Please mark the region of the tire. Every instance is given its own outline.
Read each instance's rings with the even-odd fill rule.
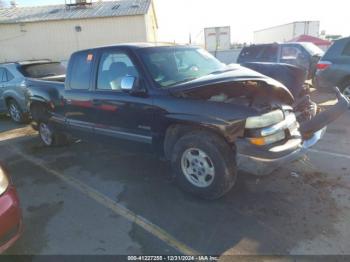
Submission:
[[[199,131],[186,134],[177,141],[171,155],[171,162],[173,171],[175,176],[175,180],[179,187],[185,191],[205,199],[218,199],[227,193],[234,185],[237,177],[236,158],[235,150],[223,139],[216,135],[205,131]]]
[[[26,123],[28,120],[27,116],[24,114],[22,110],[18,104],[15,100],[11,99],[8,103],[7,108],[8,106],[8,113],[10,117],[14,122],[19,123]]]
[[[51,125],[44,121],[38,122],[38,126],[39,136],[43,144],[48,147],[59,146],[67,145],[68,143],[68,139],[66,135],[61,133],[54,130]]]
[[[340,89],[343,94],[349,98],[350,98],[350,79],[348,80],[347,80],[340,85]]]

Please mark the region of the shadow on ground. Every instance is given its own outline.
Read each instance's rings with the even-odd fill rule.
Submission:
[[[24,152],[45,161],[46,165],[68,176],[72,176],[94,188],[159,226],[179,240],[202,253],[211,254],[288,254],[291,249],[301,241],[310,240],[321,234],[337,234],[333,226],[337,218],[338,208],[330,194],[333,187],[317,182],[323,179],[322,174],[306,173],[299,177],[293,177],[287,169],[279,169],[268,177],[258,178],[241,172],[235,188],[222,199],[214,201],[201,200],[179,190],[173,182],[169,165],[136,146],[126,146],[115,147],[99,144],[77,143],[67,147],[47,148],[40,145],[38,138],[21,141],[17,146]],[[27,170],[25,175],[31,177],[30,183],[46,185],[50,175],[38,178],[33,175],[34,170]],[[142,244],[145,253],[147,250],[147,239],[138,239],[137,228],[130,233],[131,238]],[[6,161],[16,161],[16,155],[9,155]],[[33,211],[46,207],[33,205]],[[17,177],[25,174],[13,174]],[[33,230],[27,234],[34,234]],[[17,143],[14,139],[11,144]]]

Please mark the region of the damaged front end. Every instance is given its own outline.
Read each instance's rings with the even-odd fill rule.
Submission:
[[[246,108],[245,112],[232,112],[235,118],[225,118],[225,123],[237,123],[237,118],[241,114],[244,128],[234,140],[237,151],[238,168],[256,175],[266,175],[286,163],[295,160],[301,156],[321,139],[325,132],[328,124],[335,120],[349,108],[349,100],[336,89],[337,103],[326,111],[318,113],[317,105],[311,101],[308,95],[296,102],[290,91],[281,83],[263,75],[241,67],[236,71],[223,73],[214,78],[202,79],[200,83],[196,81],[173,92],[177,95],[185,98],[194,99],[213,103],[238,105],[240,109]],[[212,114],[219,115],[219,113]]]
[[[327,125],[335,120],[349,108],[349,100],[335,87],[336,94],[338,101],[336,104],[327,110],[314,115],[310,119],[298,122],[295,113],[296,108],[283,109],[284,119],[280,122],[270,126],[260,127],[250,125],[248,117],[246,124],[245,138],[237,140],[238,164],[240,169],[252,174],[259,175],[265,175],[270,173],[284,164],[291,162],[299,158],[306,153],[308,149],[315,145],[323,136],[327,129]],[[281,138],[280,142],[274,142],[279,138]]]

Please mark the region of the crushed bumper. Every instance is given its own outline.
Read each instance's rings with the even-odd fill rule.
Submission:
[[[16,190],[11,185],[8,190],[4,194],[0,196],[0,254],[2,253],[10,247],[17,241],[20,236],[22,232],[22,219],[21,212],[17,195]]]
[[[348,111],[349,105],[349,101],[336,87],[335,90],[338,99],[338,103],[325,111],[320,113],[308,121],[301,123],[299,130],[301,133],[302,137],[298,137],[290,139],[281,145],[266,147],[257,147],[250,144],[247,140],[243,139],[236,143],[238,153],[237,158],[238,168],[246,172],[257,175],[265,175],[270,173],[281,166],[298,159],[306,153],[308,149],[315,145],[324,135],[328,124],[340,117],[344,112]]]
[[[306,140],[302,143],[300,143],[300,139],[292,141],[289,145],[287,143],[278,147],[280,147],[280,150],[272,147],[272,151],[267,151],[263,153],[260,152],[254,155],[250,150],[250,154],[238,153],[237,158],[238,168],[248,173],[256,175],[261,176],[269,174],[278,168],[286,164],[294,161],[300,158],[306,153],[308,149],[315,145],[323,136],[326,131],[326,126],[323,129],[316,132],[310,139]],[[243,148],[248,145],[244,143],[237,143],[238,152],[248,152]]]

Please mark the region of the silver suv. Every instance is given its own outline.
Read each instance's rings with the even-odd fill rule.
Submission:
[[[26,79],[31,78],[46,80],[64,81],[66,68],[61,64],[57,62],[53,62],[46,60],[41,61],[32,61],[0,64],[0,113],[8,113],[12,119],[14,121],[18,123],[25,123],[29,118],[29,111],[28,107]]]

